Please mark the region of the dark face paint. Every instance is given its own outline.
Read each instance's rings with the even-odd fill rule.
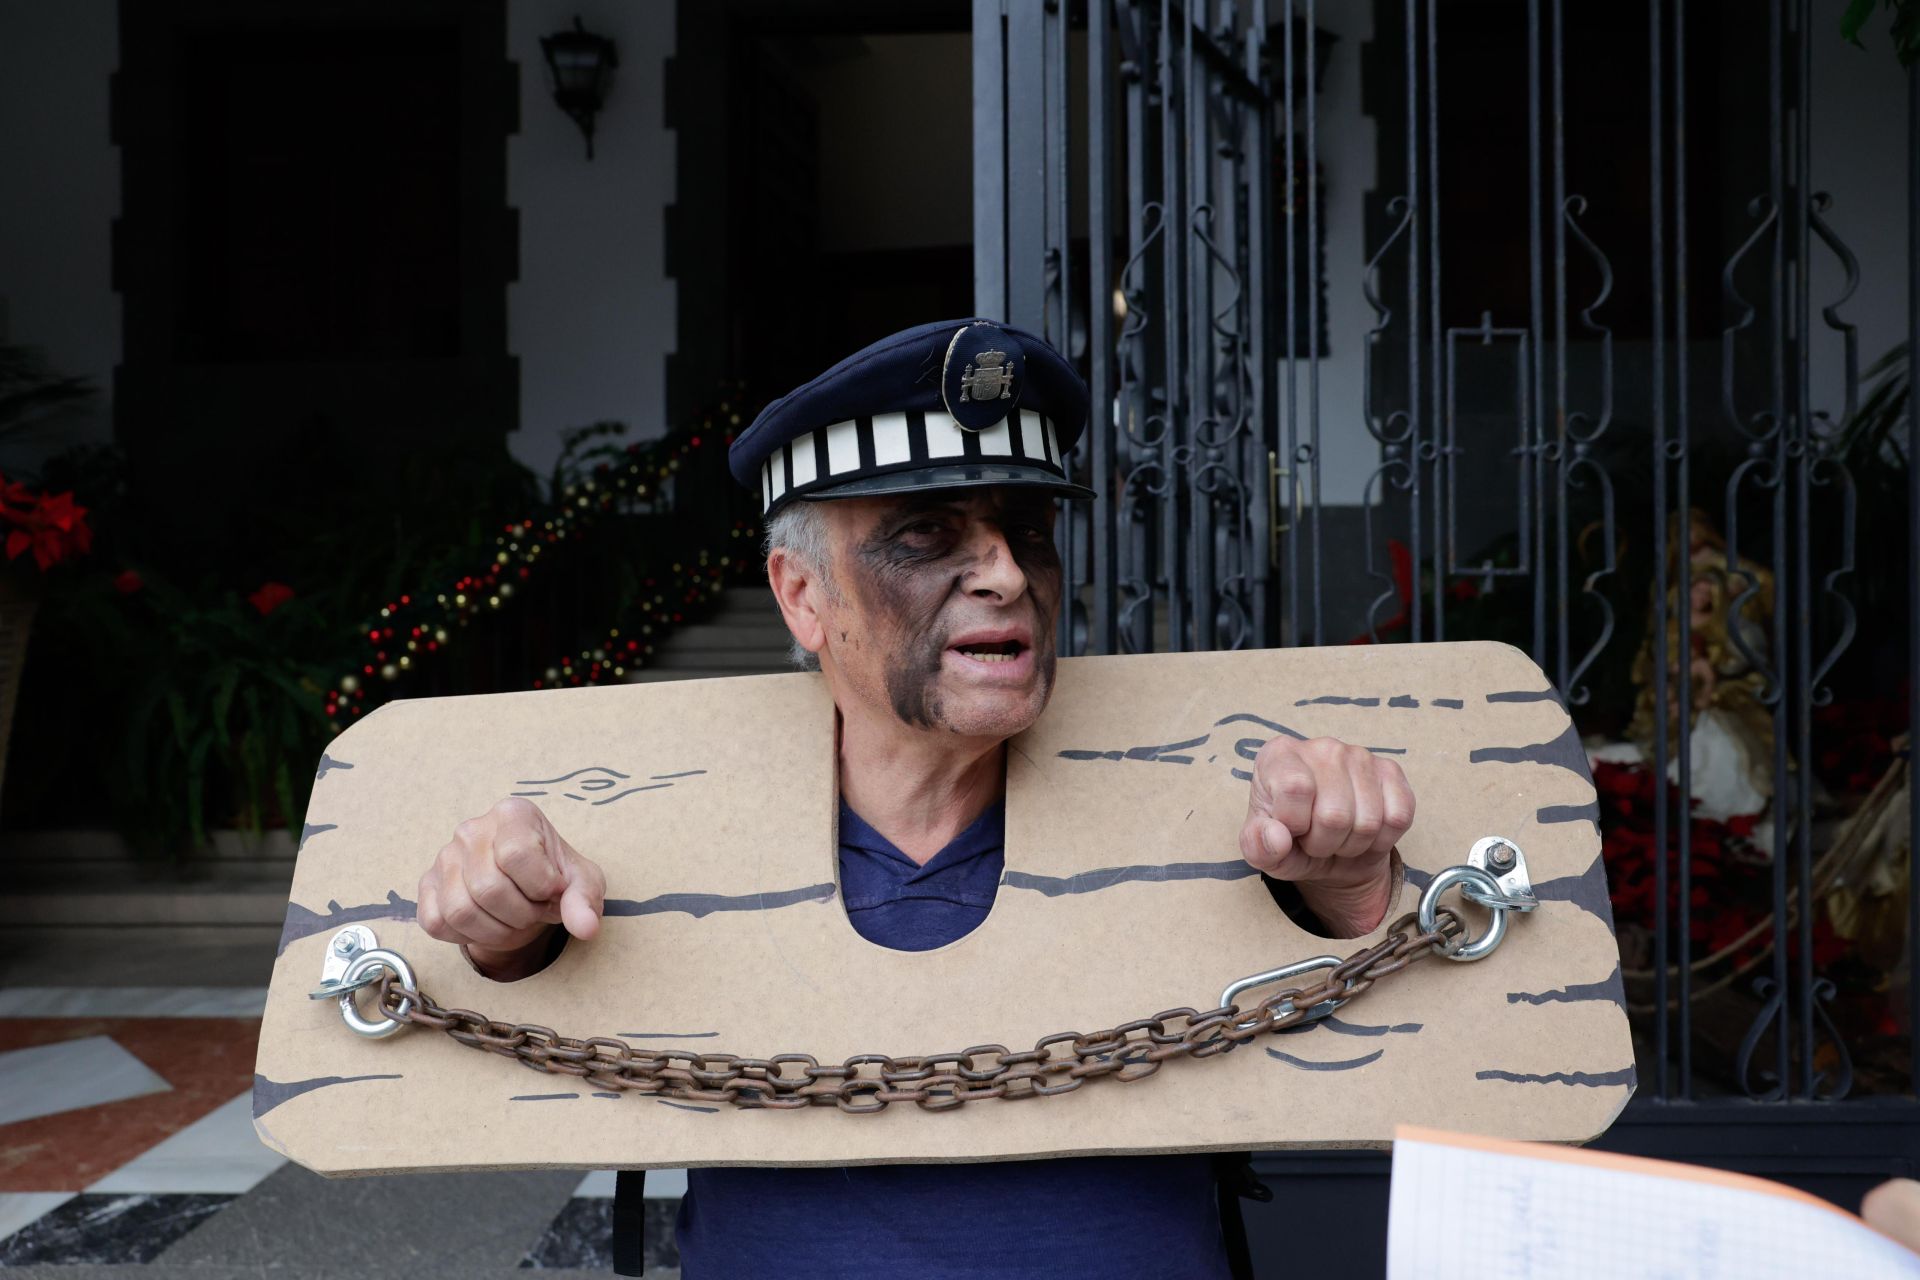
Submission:
[[[1018,491],[963,499],[907,499],[885,513],[851,550],[852,586],[882,635],[879,650],[885,656],[884,681],[892,711],[905,723],[933,729],[945,719],[939,686],[944,657],[959,620],[942,615],[964,599],[963,578],[983,566],[977,545],[965,535],[968,525],[981,520],[998,527],[1027,585],[1021,599],[1007,608],[1009,621],[1026,621],[1034,644],[1035,685],[1043,701],[1053,682],[1057,662],[1051,638],[1060,594],[1061,566],[1051,535],[1052,497]]]

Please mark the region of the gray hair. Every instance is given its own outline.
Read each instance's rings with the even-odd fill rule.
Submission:
[[[797,561],[820,582],[824,591],[832,598],[839,598],[832,574],[832,552],[830,530],[826,519],[818,504],[803,499],[791,502],[768,522],[765,533],[765,551],[770,555],[775,550],[781,550]],[[819,657],[795,639],[791,643],[789,657],[794,666],[805,671],[819,671]]]

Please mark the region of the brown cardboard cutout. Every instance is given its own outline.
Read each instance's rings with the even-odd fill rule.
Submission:
[[[820,678],[801,674],[405,702],[386,705],[328,747],[313,796],[260,1040],[253,1113],[262,1141],[323,1174],[448,1169],[957,1161],[1104,1153],[1387,1144],[1398,1122],[1524,1139],[1585,1140],[1605,1129],[1633,1092],[1634,1072],[1588,765],[1569,717],[1539,669],[1515,648],[1475,643],[1065,660],[1044,718],[1009,747],[1005,874],[989,918],[970,935],[931,953],[892,952],[856,935],[837,896],[834,711]],[[950,1112],[733,1111],[609,1093],[411,1027],[384,1041],[352,1035],[332,1001],[310,1001],[332,932],[357,920],[412,963],[421,987],[441,1004],[585,1035],[762,1057],[798,1051],[832,1062],[857,1053],[922,1054],[1105,1027],[1176,1006],[1211,1007],[1230,980],[1321,953],[1349,954],[1363,942],[1311,937],[1286,918],[1236,851],[1252,754],[1273,734],[1339,737],[1398,759],[1417,793],[1417,822],[1401,845],[1409,879],[1390,918],[1412,908],[1432,872],[1463,862],[1475,839],[1500,834],[1523,848],[1541,903],[1485,961],[1419,963],[1324,1021],[1205,1061],[1177,1061],[1137,1084],[1102,1080],[1059,1098],[976,1102]],[[528,795],[608,878],[607,915],[595,940],[571,942],[548,970],[512,985],[489,982],[412,920],[417,879],[457,824],[508,794]]]

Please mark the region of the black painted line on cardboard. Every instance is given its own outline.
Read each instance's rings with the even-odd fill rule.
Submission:
[[[1416,1034],[1422,1030],[1424,1023],[1408,1022],[1396,1024],[1355,1024],[1331,1015],[1309,1025],[1322,1025],[1339,1034],[1363,1036],[1377,1036],[1387,1034]]]
[[[519,1095],[511,1097],[509,1101],[516,1101],[574,1100],[582,1095],[572,1093],[559,1093],[553,1094]]]
[[[1322,1062],[1298,1058],[1268,1047],[1265,1051],[1269,1057],[1285,1062],[1295,1067],[1311,1071],[1334,1071],[1355,1069],[1370,1064],[1384,1055],[1384,1048],[1354,1059],[1334,1062]]]
[[[1534,763],[1566,769],[1585,781],[1590,781],[1586,753],[1576,728],[1569,722],[1563,732],[1551,741],[1521,746],[1501,746],[1474,748],[1469,757],[1470,763]]]
[[[594,1092],[590,1096],[597,1099],[612,1099],[617,1100],[622,1096],[618,1093]]]
[[[1275,733],[1302,741],[1307,740],[1307,735],[1282,724],[1251,713],[1233,713],[1215,722],[1215,728],[1235,723],[1251,723],[1260,725]]]
[[[1494,1069],[1476,1071],[1476,1079],[1535,1084],[1547,1084],[1554,1083],[1585,1087],[1602,1087],[1618,1085],[1632,1085],[1635,1080],[1635,1068],[1631,1065],[1617,1070],[1604,1072],[1583,1072],[1517,1073]]]
[[[608,917],[630,917],[677,912],[682,912],[700,918],[719,912],[769,910],[805,902],[831,900],[838,892],[833,883],[822,883],[797,889],[776,892],[729,895],[698,893],[671,893],[644,900],[609,899],[604,904],[603,916]]]
[[[339,824],[329,823],[304,823],[300,839],[295,852],[303,850],[305,845],[312,836],[337,829]]]
[[[1484,699],[1489,703],[1527,703],[1547,701],[1565,707],[1557,689],[1549,688],[1544,690],[1499,691],[1486,694]]]
[[[656,781],[703,775],[708,772],[704,769],[696,769],[659,775],[651,775],[651,779]]]
[[[1396,695],[1389,699],[1388,706],[1395,709],[1417,709],[1421,705],[1419,700],[1409,695]]]
[[[708,1107],[674,1102],[666,1099],[656,1098],[653,1101],[678,1109],[702,1113],[717,1113],[719,1109],[715,1107]]]
[[[351,770],[356,766],[347,762],[336,760],[324,751],[315,775],[316,781],[322,779],[330,772],[336,770]]]
[[[1379,707],[1381,700],[1376,696],[1363,696],[1324,695],[1311,698],[1298,700],[1293,704],[1296,708],[1312,705],[1346,705],[1362,707]]]
[[[1536,813],[1536,822],[1542,825],[1582,821],[1600,822],[1600,806],[1596,801],[1591,803],[1548,806],[1538,809]]]
[[[669,782],[646,784],[628,789],[606,798],[589,802],[596,807],[609,804],[639,792],[670,788],[673,784]],[[569,798],[579,798],[570,796]]]
[[[1454,698],[1434,698],[1431,705],[1437,708],[1450,709],[1463,709],[1464,703],[1462,699]]]
[[[673,1039],[714,1038],[721,1034],[716,1031],[689,1033],[633,1032],[624,1031],[616,1033],[619,1037],[629,1039],[646,1039],[650,1038]]]
[[[1065,877],[1055,877],[1017,871],[1004,871],[1001,884],[1006,887],[1037,891],[1048,897],[1094,892],[1131,882],[1166,882],[1184,880],[1236,880],[1259,875],[1258,871],[1242,859],[1229,862],[1140,865],[1096,869]]]
[[[1204,745],[1211,735],[1202,735],[1196,738],[1167,744],[1137,746],[1126,749],[1067,749],[1057,752],[1058,758],[1079,761],[1106,760],[1113,761],[1128,760],[1186,765],[1192,763],[1193,757],[1177,753]]]
[[[343,908],[337,900],[329,900],[325,913],[317,912],[296,902],[289,903],[276,953],[281,954],[292,941],[312,934],[335,929],[346,924],[385,919],[407,921],[415,918],[416,904],[390,889],[385,902]]]
[[[831,900],[838,892],[834,884],[825,883],[787,891],[733,895],[670,893],[646,900],[610,899],[604,902],[603,917],[633,917],[682,911],[698,919],[717,912],[777,909],[802,902]],[[290,902],[276,954],[281,954],[292,941],[350,923],[386,919],[409,921],[415,918],[416,904],[389,889],[386,902],[342,908],[337,900],[330,900],[324,913]]]
[[[1358,1024],[1347,1022],[1335,1016],[1330,1015],[1319,1019],[1294,1025],[1273,1033],[1279,1035],[1297,1035],[1322,1027],[1337,1034],[1370,1037],[1388,1034],[1416,1034],[1422,1030],[1424,1024],[1414,1022],[1395,1024]]]
[[[1525,1003],[1536,1006],[1551,1003],[1594,1001],[1617,1002],[1623,989],[1621,968],[1617,965],[1605,979],[1590,983],[1569,984],[1565,987],[1542,992],[1508,992],[1506,998],[1509,1004]]]
[[[373,1074],[350,1076],[327,1076],[287,1082],[276,1082],[256,1072],[253,1087],[252,1114],[256,1119],[265,1115],[284,1102],[313,1090],[334,1085],[373,1080],[402,1079],[400,1074]]]
[[[1597,855],[1581,875],[1557,877],[1535,885],[1535,896],[1543,901],[1562,901],[1569,902],[1595,916],[1611,928],[1612,917],[1604,863],[1601,855]]]
[[[517,780],[519,785],[528,786],[540,786],[551,785],[567,781],[581,774],[597,771],[603,772],[623,780],[630,779],[630,775],[605,766],[592,765],[580,768],[551,779],[537,779]]]

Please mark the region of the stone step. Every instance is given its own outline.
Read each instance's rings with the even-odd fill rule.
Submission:
[[[285,920],[290,882],[247,885],[170,885],[148,884],[0,893],[0,926],[9,930],[58,926],[174,927],[197,926],[275,926]]]

